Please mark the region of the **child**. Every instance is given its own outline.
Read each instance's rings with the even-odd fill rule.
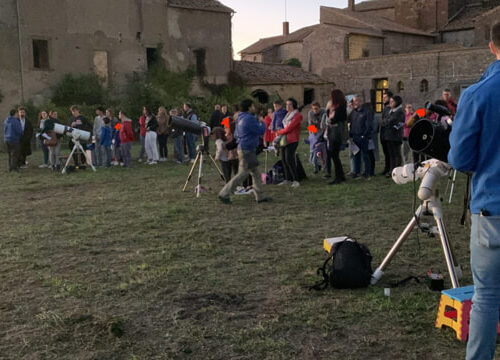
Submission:
[[[111,149],[112,139],[111,120],[106,116],[103,120],[104,124],[101,128],[100,133],[100,137],[99,141],[102,149],[103,149],[103,163],[106,168],[109,168],[111,165],[111,161],[112,153]]]
[[[216,149],[215,160],[218,160],[220,162],[223,173],[226,183],[228,183],[231,177],[231,164],[228,157],[229,153],[225,146],[225,143],[227,140],[224,129],[220,127],[215,127],[213,131],[215,140]]]
[[[266,131],[264,135],[264,146],[266,147],[271,146],[276,136],[274,132],[271,129],[273,110],[268,108],[266,117],[264,118],[266,125]]]

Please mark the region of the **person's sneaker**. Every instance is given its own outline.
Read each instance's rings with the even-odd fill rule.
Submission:
[[[270,202],[271,202],[274,200],[270,197],[265,197],[263,198],[262,198],[258,200],[257,199],[257,203]]]
[[[157,161],[152,161],[148,164],[151,165],[156,165],[157,163]]]
[[[165,158],[160,158],[159,160],[160,162],[164,162],[168,160]]]
[[[240,191],[245,188],[242,186],[237,186],[236,189],[236,191]]]
[[[243,194],[247,195],[249,194],[253,194],[253,189],[252,187],[248,187],[248,188],[243,189]]]
[[[142,163],[144,161],[142,160],[144,159],[140,158],[139,157],[138,162]]]
[[[284,180],[278,184],[278,186],[285,185],[291,184],[290,183],[290,181],[286,180]]]
[[[224,204],[231,204],[230,198],[227,197],[226,199],[226,197],[218,196],[219,200]]]
[[[295,182],[292,182],[291,186],[292,188],[296,188],[300,186],[300,183],[297,181],[293,181]]]
[[[41,168],[46,168],[49,166],[46,164],[42,164],[37,167]]]
[[[25,169],[29,166],[25,165],[22,165],[18,167],[21,169]]]
[[[190,159],[190,163],[194,163],[195,161],[195,159]]]
[[[247,193],[246,194],[246,189],[244,188],[237,190],[233,193],[236,195],[246,195]]]
[[[178,160],[176,160],[176,163],[179,164],[183,164],[183,162]]]

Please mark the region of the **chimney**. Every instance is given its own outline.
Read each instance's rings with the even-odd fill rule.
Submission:
[[[287,21],[283,22],[283,35],[289,35],[289,23],[290,22]]]
[[[348,7],[350,11],[355,11],[355,0],[348,0]]]

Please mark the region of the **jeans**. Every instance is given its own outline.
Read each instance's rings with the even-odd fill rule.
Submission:
[[[183,136],[181,135],[174,138],[174,145],[175,151],[177,155],[177,161],[182,163],[184,159],[183,140]]]
[[[146,136],[144,135],[140,135],[140,140],[141,148],[139,156],[139,159],[143,160],[145,155],[145,140]]]
[[[43,143],[43,140],[40,140],[40,146],[42,150],[43,154],[43,163],[44,165],[48,165],[49,163],[49,151],[48,146]]]
[[[466,360],[493,360],[496,345],[497,327],[499,320],[500,292],[500,216],[483,216],[476,214],[472,214],[470,250],[471,250],[471,267],[475,288],[475,292],[472,300],[473,304],[470,318],[469,337],[466,356]]]
[[[340,158],[340,152],[341,144],[337,143],[334,143],[330,145],[329,156],[333,161],[335,169],[335,180],[341,181],[345,180],[345,177],[342,164]],[[328,164],[331,168],[330,162],[328,162]],[[330,174],[330,171],[327,172]]]
[[[186,139],[188,151],[189,156],[190,160],[194,160],[196,157],[196,145],[197,137],[195,134],[187,133],[186,134]]]
[[[128,167],[127,168],[131,167],[132,162],[131,149],[131,142],[126,142],[128,143],[121,143],[121,147],[120,145],[121,150],[121,154],[122,162],[124,163],[124,167]]]
[[[235,190],[236,186],[246,179],[248,175],[251,175],[253,182],[253,192],[256,200],[258,201],[262,199],[262,190],[261,175],[258,169],[258,162],[256,152],[255,150],[242,150],[238,150],[239,163],[239,167],[238,172],[223,188],[219,193],[219,197],[224,198],[229,198],[230,194]]]
[[[51,167],[54,169],[56,168],[58,164],[57,163],[58,157],[60,156],[60,152],[61,144],[59,141],[56,146],[53,146],[49,147],[49,158]]]
[[[106,167],[110,167],[111,165],[112,153],[111,146],[102,146],[103,152],[103,165]]]
[[[145,143],[145,147],[148,161],[158,161],[159,159],[157,147],[157,133],[154,131],[147,131],[146,136]]]
[[[96,140],[94,154],[95,152],[95,159],[93,159],[94,165],[97,166],[102,166],[103,164],[103,147],[100,145],[99,140]]]
[[[358,175],[361,174],[361,159],[363,159],[364,165],[364,171],[363,175],[366,177],[370,177],[372,172],[371,167],[371,161],[369,152],[368,147],[368,141],[366,138],[362,138],[357,136],[355,136],[353,140],[356,145],[357,145],[359,149],[358,153],[354,155],[354,174]]]
[[[20,143],[18,143],[6,142],[6,144],[8,152],[9,166],[8,165],[9,172],[12,171],[18,171],[19,169],[19,161],[20,147]]]

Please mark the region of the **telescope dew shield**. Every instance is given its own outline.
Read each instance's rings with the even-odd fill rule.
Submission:
[[[90,132],[74,128],[56,123],[55,125],[54,123],[54,130],[57,134],[62,135],[66,135],[76,140],[84,141],[85,142],[90,140],[91,138],[91,134]]]
[[[178,116],[171,116],[169,120],[169,127],[173,128],[173,129],[199,135],[202,134],[204,128],[199,122],[191,121],[182,117]]]
[[[450,148],[449,139],[450,129],[446,129],[439,123],[434,123],[426,119],[422,119],[415,124],[411,129],[408,139],[408,143],[411,149],[416,152],[425,154],[431,157],[447,163],[447,158]]]

